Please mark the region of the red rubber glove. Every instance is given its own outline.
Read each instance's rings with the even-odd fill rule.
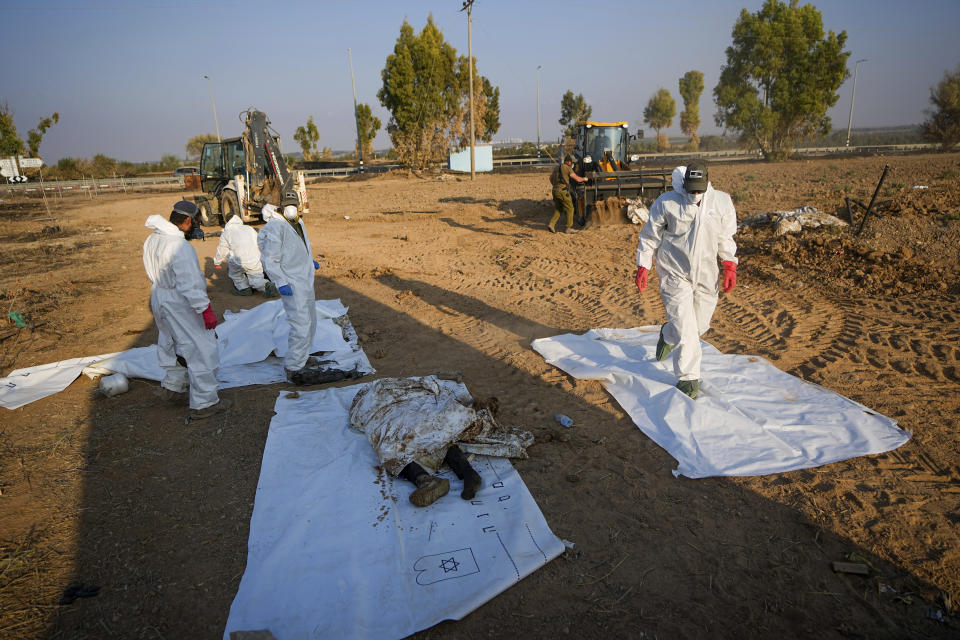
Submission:
[[[724,272],[722,289],[724,293],[728,293],[734,289],[737,277],[736,278],[737,263],[730,261],[724,261],[723,263]]]
[[[643,293],[647,285],[648,269],[644,267],[639,267],[635,275],[635,282],[639,293]]]
[[[202,312],[202,315],[206,329],[210,330],[214,329],[217,325],[217,318],[215,313],[212,308],[212,303]]]

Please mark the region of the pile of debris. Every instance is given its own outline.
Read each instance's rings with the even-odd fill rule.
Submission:
[[[803,205],[792,211],[775,211],[750,215],[739,222],[738,227],[755,227],[771,225],[775,227],[775,236],[780,236],[799,233],[806,228],[833,227],[840,228],[847,227],[848,223],[834,216],[823,213],[811,205]]]

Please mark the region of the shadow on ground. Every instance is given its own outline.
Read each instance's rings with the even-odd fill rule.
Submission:
[[[449,335],[338,281],[317,282],[318,298],[341,298],[380,375],[418,375],[441,370],[460,370],[473,394],[499,396],[503,423],[532,429],[537,438],[528,459],[515,464],[556,535],[575,542],[573,549],[459,622],[446,622],[417,635],[424,638],[597,636],[683,638],[806,637],[947,638],[952,630],[926,618],[922,597],[937,590],[900,567],[805,519],[798,511],[760,497],[730,479],[687,480],[670,475],[675,461],[643,435],[614,405],[588,402],[583,396],[603,397],[598,383],[574,381],[542,363],[525,370],[470,346],[464,336]],[[244,570],[249,525],[264,444],[277,393],[287,385],[230,389],[221,394],[235,402],[232,411],[209,421],[185,424],[186,407],[165,405],[155,394],[157,384],[136,381],[127,395],[96,399],[87,419],[92,426],[81,469],[84,480],[72,582],[100,587],[99,595],[61,606],[51,601],[31,614],[47,618],[46,638],[211,638],[221,636],[229,608]],[[481,300],[423,283],[384,278],[379,282],[395,289],[417,286],[426,305],[442,305],[533,336],[551,335],[553,328],[496,308]],[[870,577],[833,573],[829,564],[853,554],[873,568]],[[917,595],[910,606],[877,591],[880,582]],[[575,416],[578,427],[560,431],[550,420],[553,411]],[[816,472],[802,471],[781,475],[784,484],[808,481]],[[231,306],[225,283],[216,292],[214,307]],[[148,344],[156,337],[153,327],[146,327],[133,344]],[[90,393],[91,383],[73,385],[65,394]]]

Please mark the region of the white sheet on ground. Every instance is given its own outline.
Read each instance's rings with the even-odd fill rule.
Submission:
[[[118,353],[81,357],[16,370],[0,380],[0,405],[8,409],[15,409],[63,390],[78,377],[84,368],[99,361],[119,355]]]
[[[231,608],[223,638],[228,639],[230,631],[269,629],[278,640],[293,638],[401,638],[447,619],[459,619],[559,555],[565,547],[551,531],[518,474],[507,460],[477,456],[472,463],[485,482],[473,502],[458,497],[463,484],[448,470],[451,492],[427,508],[415,508],[407,499],[414,485],[384,473],[366,436],[349,428],[349,409],[354,396],[363,384],[301,393],[295,400],[279,395],[266,442],[251,523],[246,569]]]
[[[236,313],[226,311],[224,322],[216,327],[221,361],[217,376],[220,388],[273,383],[285,381],[282,357],[286,351],[287,329],[283,307],[278,301],[267,301],[254,308]],[[156,344],[115,353],[72,359],[13,371],[5,378],[0,379],[0,406],[14,409],[63,390],[82,373],[91,377],[121,372],[127,376],[160,381],[165,373],[157,362]],[[318,323],[312,347],[314,353],[323,352],[322,360],[331,360],[329,366],[350,370],[356,366],[360,372],[373,373],[373,369],[359,345],[355,331],[347,318],[342,327],[333,320],[345,315],[348,309],[338,300],[317,300]],[[278,357],[268,355],[279,348]]]
[[[660,363],[654,358],[659,331],[658,325],[628,329],[596,329],[581,335],[568,334],[533,341],[532,346],[548,362],[578,379],[599,379],[644,433],[665,449],[680,463],[673,474],[693,477],[761,475],[814,467],[858,456],[886,452],[903,445],[912,434],[899,428],[895,421],[838,394],[785,373],[758,356],[727,355],[703,341],[702,383],[700,396],[694,401],[677,390],[670,357]]]

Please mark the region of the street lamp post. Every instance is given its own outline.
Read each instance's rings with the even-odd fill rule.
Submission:
[[[540,71],[543,65],[538,65],[537,68],[537,157],[540,158],[541,148],[540,149],[541,141],[541,114],[540,109],[541,105],[540,82]]]
[[[858,67],[860,63],[868,61],[867,59],[861,59],[856,61],[855,66],[855,70],[851,101],[848,123],[848,127],[846,141],[846,147],[850,147],[850,141],[852,121],[852,117],[854,105],[856,84],[857,78]]]
[[[363,152],[360,127],[356,92],[352,60],[351,48],[348,48],[348,54],[351,77],[351,81],[353,90],[354,107],[354,111],[357,134],[357,144],[359,163],[359,170],[362,174],[364,169],[363,156]]]
[[[466,10],[468,19],[468,57],[469,79],[469,97],[470,103],[469,107],[470,121],[470,156],[471,180],[475,179],[475,149],[474,102],[473,69],[472,44],[472,24],[471,13],[474,0],[464,0],[461,11]]]
[[[222,142],[217,116],[212,85],[212,81],[207,74],[202,77],[208,80],[210,91],[211,100],[215,122],[216,131],[218,139],[218,142]]]

